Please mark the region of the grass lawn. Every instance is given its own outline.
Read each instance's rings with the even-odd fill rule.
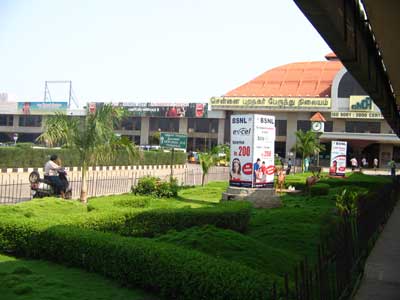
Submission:
[[[295,265],[306,256],[312,261],[316,259],[317,247],[322,237],[328,234],[331,227],[335,222],[335,196],[344,186],[359,187],[372,190],[381,184],[391,181],[389,177],[354,174],[344,179],[332,179],[324,177],[320,180],[331,185],[328,195],[313,197],[301,194],[282,194],[283,207],[273,209],[253,209],[249,229],[245,234],[212,226],[194,227],[181,231],[172,231],[152,238],[157,241],[169,243],[202,252],[217,258],[240,263],[268,275],[272,279],[282,278],[285,273],[292,272]],[[47,220],[55,224],[63,221],[109,211],[128,212],[140,212],[153,209],[193,208],[217,206],[227,186],[227,182],[213,182],[203,187],[183,188],[177,198],[161,199],[148,196],[137,196],[130,194],[94,198],[90,199],[87,207],[75,201],[65,201],[52,198],[36,200],[13,206],[0,207],[0,218],[19,218]],[[12,295],[5,299],[54,299],[88,299],[140,299],[143,295],[131,290],[121,290],[121,294],[111,294],[118,288],[107,281],[100,281],[98,276],[42,262],[16,260],[2,256],[0,266],[0,280],[16,280],[15,286],[0,291]],[[310,174],[287,175],[287,183],[302,185]],[[92,296],[87,284],[91,280],[97,282],[101,291],[97,297]],[[13,270],[23,263],[34,272],[31,274],[14,274]],[[25,298],[24,290],[30,295],[47,295],[47,297]],[[62,289],[56,284],[52,284],[53,281],[69,287],[77,285],[73,288]],[[81,282],[86,282],[82,287],[88,294],[80,294],[79,287]],[[16,288],[23,284],[31,287],[32,291],[28,288]],[[54,275],[48,276],[51,268],[55,268]],[[39,283],[49,279],[50,283],[45,284]],[[92,291],[97,289],[95,284]]]
[[[77,299],[84,300],[143,300],[160,299],[135,289],[130,289],[120,286],[113,281],[108,280],[101,276],[74,268],[69,268],[55,264],[43,261],[18,259],[0,254],[0,298],[10,300],[42,300],[46,299],[63,300]]]

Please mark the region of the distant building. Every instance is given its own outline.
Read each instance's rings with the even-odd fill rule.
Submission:
[[[348,154],[357,158],[366,157],[370,162],[370,166],[375,157],[379,159],[381,166],[385,166],[393,155],[396,161],[400,161],[400,140],[392,131],[371,99],[343,66],[334,53],[325,56],[326,61],[290,63],[270,70],[220,97],[214,97],[210,99],[211,110],[222,112],[226,120],[224,141],[229,143],[229,118],[231,114],[256,113],[274,115],[276,119],[276,137],[275,152],[282,157],[287,157],[291,152],[296,140],[294,132],[301,129],[305,131],[312,129],[310,118],[317,112],[321,113],[326,120],[325,131],[321,137],[321,143],[325,144],[327,150],[320,155],[321,163],[327,163],[330,153],[330,145],[332,140],[339,140],[348,141]]]

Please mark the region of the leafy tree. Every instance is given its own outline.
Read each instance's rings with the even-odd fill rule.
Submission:
[[[230,146],[227,144],[222,144],[215,146],[211,151],[211,152],[213,155],[217,155],[221,153],[225,154],[226,160],[227,161],[229,162],[230,160]]]
[[[200,165],[202,169],[202,186],[204,186],[205,177],[208,173],[210,169],[214,164],[215,166],[216,156],[217,155],[205,153],[200,153],[199,156]]]
[[[80,199],[83,203],[87,203],[87,176],[88,166],[95,165],[99,162],[107,163],[114,158],[118,150],[125,149],[128,153],[131,159],[138,156],[138,151],[128,138],[119,136],[114,133],[114,129],[118,124],[124,114],[124,110],[114,107],[110,104],[106,104],[92,113],[88,113],[83,120],[70,117],[65,114],[59,113],[47,119],[44,127],[44,131],[37,139],[51,146],[58,145],[62,145],[78,151],[82,177]]]
[[[296,138],[296,143],[294,147],[294,150],[301,154],[302,160],[302,170],[304,170],[304,159],[309,156],[318,155],[321,151],[325,150],[325,147],[319,143],[319,140],[317,135],[315,132],[309,131],[304,132],[301,130],[295,132]]]
[[[150,137],[150,144],[153,145],[159,145],[160,143],[160,132],[158,131],[154,132]]]

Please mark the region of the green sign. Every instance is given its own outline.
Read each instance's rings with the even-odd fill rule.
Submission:
[[[187,135],[181,134],[169,133],[161,132],[160,137],[160,146],[162,147],[171,148],[175,148],[186,149],[187,147]]]

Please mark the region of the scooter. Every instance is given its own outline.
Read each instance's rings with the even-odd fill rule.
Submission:
[[[33,198],[39,198],[55,196],[59,198],[60,194],[55,192],[55,188],[52,185],[50,181],[40,177],[39,171],[32,171],[29,176],[29,180],[31,187],[31,193]],[[58,170],[60,180],[64,183],[65,189],[64,199],[72,199],[72,189],[69,183],[65,169]]]

